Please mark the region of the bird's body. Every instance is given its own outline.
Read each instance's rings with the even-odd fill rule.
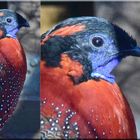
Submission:
[[[53,131],[55,133],[61,133],[61,138],[74,138],[78,137],[83,138],[136,138],[136,130],[132,113],[128,104],[125,98],[116,83],[113,85],[103,80],[99,81],[91,80],[86,81],[88,82],[82,82],[81,84],[75,85],[73,83],[66,73],[66,70],[61,68],[45,68],[43,61],[41,64],[41,99],[44,103],[41,107],[41,114],[46,118],[47,116],[48,120],[49,124],[46,125],[46,131],[54,128]],[[58,124],[61,126],[59,130],[55,132],[55,126],[57,129],[57,124],[54,120],[58,120]],[[67,126],[65,123],[67,119],[72,113],[72,111],[74,115],[69,120]],[[71,125],[74,125],[75,123],[78,129],[76,132],[75,127]],[[57,112],[62,112],[61,116],[58,118],[59,113]],[[70,126],[70,130],[65,127]],[[52,122],[49,122],[52,118]],[[56,125],[52,126],[53,122],[54,124]],[[70,110],[70,112],[67,111]]]
[[[131,138],[135,138],[137,137],[134,119],[130,107],[123,94],[117,85],[114,78],[110,73],[118,64],[122,58],[130,54],[130,49],[134,53],[135,48],[131,48],[137,44],[133,39],[128,40],[129,46],[124,46],[124,50],[123,50],[121,41],[118,36],[121,30],[117,27],[102,19],[93,17],[82,17],[80,18],[71,18],[57,25],[51,30],[42,36],[41,45],[42,43],[42,58],[40,67],[41,73],[41,102],[42,100],[41,109],[41,117],[42,115],[41,126],[42,138],[49,138],[54,135],[60,138]],[[129,36],[123,31],[121,31],[123,40],[129,39]],[[140,54],[138,48],[138,52],[136,55]]]
[[[26,58],[22,47],[20,43],[16,37],[16,33],[20,27],[19,22],[21,21],[17,21],[18,17],[19,16],[22,18],[21,16],[11,11],[7,9],[2,9],[4,10],[0,10],[0,27],[3,27],[1,28],[0,29],[1,33],[2,33],[0,37],[0,129],[2,129],[5,124],[12,115],[15,110],[16,105],[17,107],[17,101],[18,103],[19,96],[23,87],[26,75],[27,68],[26,63]],[[26,23],[21,23],[24,24]]]
[[[12,114],[17,104],[19,96],[23,87],[24,81],[25,81],[26,71],[26,61],[24,52],[18,40],[17,39],[9,38],[2,38],[4,39],[0,39],[0,92],[1,96],[0,101],[1,102],[0,105],[0,128],[4,127],[3,126],[3,125]]]

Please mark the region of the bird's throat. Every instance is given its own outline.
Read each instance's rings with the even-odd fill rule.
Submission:
[[[103,79],[111,83],[115,83],[115,76],[114,76],[110,74],[115,67],[120,63],[121,59],[117,58],[115,58],[110,61],[105,65],[104,65],[97,67],[98,68],[91,73],[91,77],[97,79]]]
[[[18,32],[18,28],[15,28],[7,32],[6,36],[9,37],[16,38],[16,33]]]

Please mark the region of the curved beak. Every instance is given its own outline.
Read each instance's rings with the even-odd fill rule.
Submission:
[[[30,27],[30,26],[26,19],[20,15],[21,14],[16,13],[17,23],[18,21],[19,28],[24,27]]]
[[[137,56],[137,57],[140,57],[140,47],[138,45],[130,49],[126,49],[121,51],[121,53],[120,53],[122,56]],[[123,55],[122,55],[123,54]]]
[[[136,56],[140,57],[140,47],[138,45],[131,50],[130,51],[130,55],[135,56]]]

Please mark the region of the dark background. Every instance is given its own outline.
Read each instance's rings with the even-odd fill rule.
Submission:
[[[25,84],[23,90],[21,94],[17,108],[13,116],[12,117],[5,126],[3,130],[0,133],[0,137],[5,139],[12,138],[39,138],[40,120],[40,104],[39,99],[40,81],[39,83],[40,75],[39,70],[40,50],[39,40],[40,36],[40,12],[39,14],[40,6],[40,2],[0,2],[0,8],[2,9],[7,8],[15,11],[19,13],[23,16],[29,21],[30,27],[31,28],[26,29],[22,28],[18,34],[18,37],[24,49],[26,55],[27,61],[27,72]]]
[[[97,16],[105,18],[120,26],[136,39],[139,44],[140,44],[140,15],[139,17],[140,11],[140,2],[42,2],[41,5],[41,33],[43,33],[49,29],[58,22],[70,17],[85,16]],[[124,59],[114,72],[116,76],[116,80],[119,85],[123,91],[132,109],[134,115],[137,128],[138,136],[140,139],[140,58],[132,57],[127,57],[127,59]]]

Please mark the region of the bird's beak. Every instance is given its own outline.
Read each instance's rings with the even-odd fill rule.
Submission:
[[[130,51],[130,55],[135,56],[136,56],[140,57],[140,47],[138,45],[131,50]]]
[[[17,23],[18,21],[19,28],[24,27],[30,27],[30,26],[26,19],[20,15],[21,14],[16,13]]]

